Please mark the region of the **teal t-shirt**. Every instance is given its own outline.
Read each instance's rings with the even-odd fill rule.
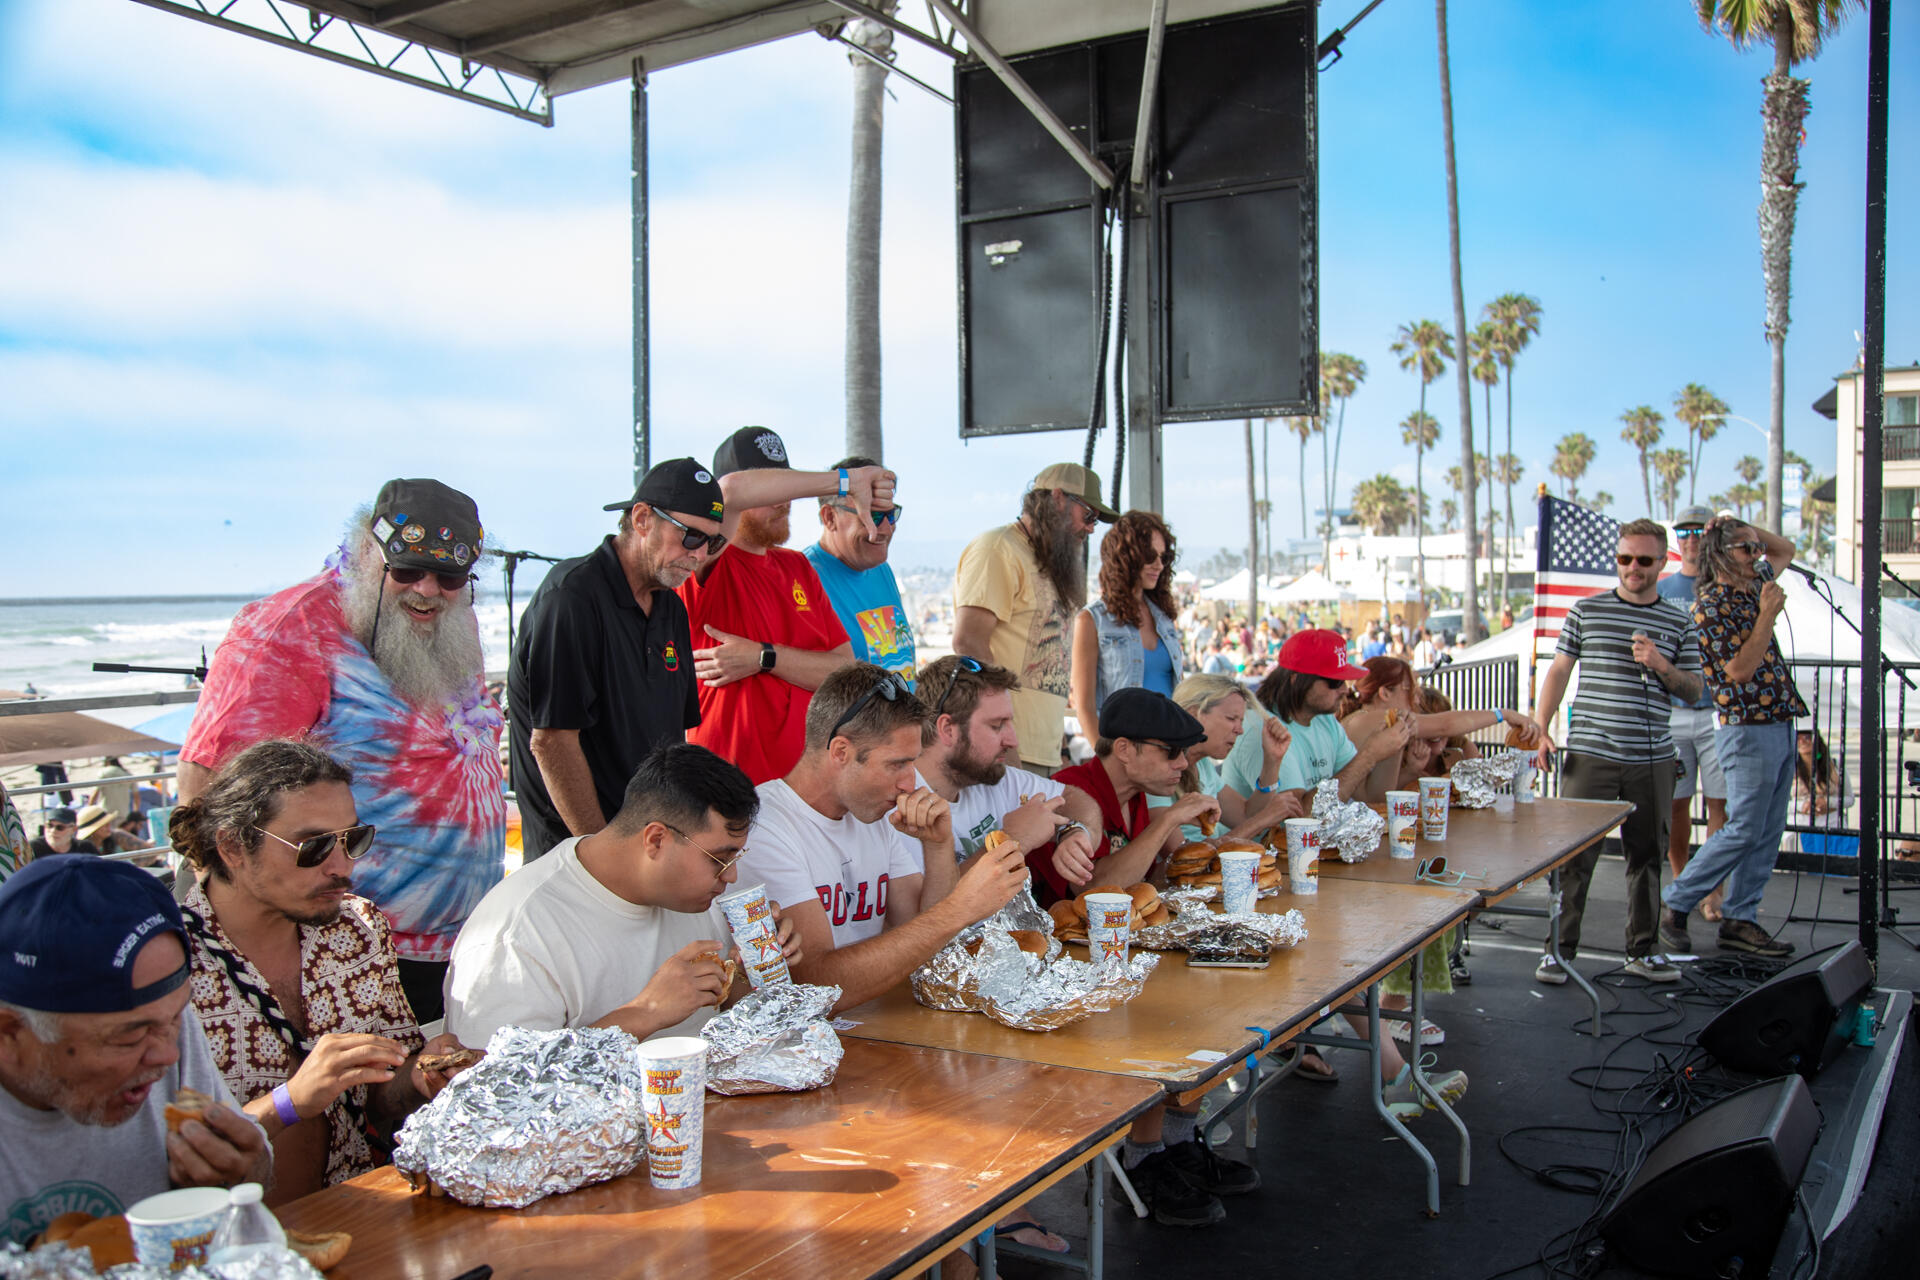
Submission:
[[[883,563],[863,572],[855,572],[817,543],[805,548],[804,553],[818,574],[837,615],[849,637],[856,660],[876,664],[901,676],[912,687],[916,672],[916,644],[891,566]]]
[[[1291,743],[1278,772],[1276,787],[1281,790],[1309,789],[1333,776],[1358,754],[1338,719],[1329,713],[1315,717],[1306,725],[1290,724]],[[1252,797],[1258,789],[1258,777],[1263,762],[1261,724],[1266,714],[1262,708],[1260,720],[1250,716],[1242,736],[1221,769],[1223,785],[1231,786],[1244,797]]]

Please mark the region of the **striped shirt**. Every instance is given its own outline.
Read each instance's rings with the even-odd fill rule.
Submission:
[[[1638,763],[1673,758],[1676,753],[1668,728],[1669,696],[1649,670],[1632,660],[1633,634],[1644,631],[1672,665],[1684,672],[1700,674],[1701,662],[1694,620],[1683,607],[1663,597],[1643,606],[1623,600],[1614,590],[1579,599],[1565,618],[1555,652],[1580,662],[1578,692],[1571,705],[1567,749],[1623,763]]]

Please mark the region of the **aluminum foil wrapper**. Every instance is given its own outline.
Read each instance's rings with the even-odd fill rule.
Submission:
[[[1496,786],[1513,781],[1520,759],[1519,754],[1502,752],[1461,760],[1454,765],[1450,774],[1452,781],[1452,807],[1468,809],[1490,808],[1494,803]]]
[[[1387,826],[1385,817],[1361,801],[1340,801],[1337,781],[1330,779],[1319,784],[1314,795],[1311,816],[1320,819],[1320,840],[1323,857],[1331,850],[1341,861],[1350,863],[1365,860],[1380,846]]]
[[[505,1027],[493,1033],[485,1059],[457,1075],[437,1097],[410,1116],[399,1133],[393,1163],[416,1187],[427,1179],[464,1204],[521,1208],[544,1197],[630,1173],[643,1158],[645,1130],[641,1102],[643,1080],[634,1038],[614,1027],[542,1031]]]
[[[1278,914],[1254,912],[1229,915],[1213,910],[1204,903],[1218,896],[1217,889],[1209,885],[1205,890],[1176,891],[1181,894],[1204,893],[1209,897],[1196,900],[1174,900],[1175,919],[1165,924],[1134,931],[1134,946],[1154,950],[1212,950],[1233,949],[1222,945],[1220,939],[1235,937],[1234,930],[1251,931],[1261,937],[1266,948],[1284,948],[1296,945],[1307,937],[1304,917],[1297,909]]]
[[[1131,955],[1126,965],[1099,966],[1071,958],[1057,939],[1049,938],[1048,955],[1043,958],[1022,950],[1004,928],[981,929],[977,955],[966,948],[973,930],[965,931],[911,975],[911,989],[920,1004],[949,1011],[982,1013],[1007,1026],[1036,1031],[1051,1030],[1124,1004],[1138,994],[1159,958],[1151,953]]]
[[[708,1042],[707,1090],[722,1095],[805,1091],[831,1084],[845,1050],[827,1019],[842,990],[836,986],[814,986],[787,983],[758,988],[708,1022],[699,1035]]]
[[[298,1254],[288,1249],[275,1249],[236,1262],[199,1266],[189,1266],[177,1271],[134,1263],[110,1268],[106,1274],[116,1280],[320,1280],[321,1273]],[[0,1244],[0,1280],[92,1280],[97,1274],[91,1265],[91,1253],[59,1244],[28,1252],[9,1242]]]

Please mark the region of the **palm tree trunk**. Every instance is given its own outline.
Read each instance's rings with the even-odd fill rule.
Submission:
[[[1300,438],[1300,484],[1302,540],[1308,536],[1307,517],[1308,506],[1305,470],[1305,459],[1307,443],[1305,436]]]
[[[1343,396],[1340,402],[1340,411],[1335,433],[1330,470],[1327,481],[1328,500],[1325,513],[1327,528],[1325,547],[1325,554],[1329,562],[1325,569],[1330,574],[1332,513],[1337,503],[1338,483],[1337,479],[1338,465],[1344,430],[1344,414],[1347,401]]]
[[[1510,363],[1504,371],[1506,406],[1506,444],[1504,456],[1512,454],[1512,373]],[[1505,510],[1504,531],[1506,544],[1510,549],[1513,531],[1512,483],[1510,479],[1502,481],[1505,492]],[[1508,599],[1509,586],[1508,569],[1510,556],[1502,560],[1501,581],[1501,599],[1503,603]]]
[[[1499,615],[1499,608],[1494,595],[1496,587],[1494,568],[1495,543],[1494,532],[1496,508],[1493,496],[1494,476],[1493,428],[1491,409],[1492,383],[1485,384],[1486,458],[1486,479],[1487,497],[1486,520],[1486,547],[1488,562],[1487,588],[1489,597],[1486,621],[1489,634]]]
[[[1424,449],[1423,432],[1426,416],[1424,410],[1426,383],[1423,379],[1421,384],[1420,401],[1420,415],[1415,430],[1416,468],[1416,494],[1412,517],[1416,540],[1416,565],[1418,600],[1424,613],[1426,605],[1426,586],[1424,574],[1424,507],[1423,472]]]
[[[1772,35],[1775,57],[1773,70],[1763,83],[1762,199],[1758,214],[1766,300],[1766,334],[1771,350],[1770,408],[1766,480],[1765,524],[1776,532],[1780,529],[1784,443],[1785,381],[1784,341],[1788,329],[1791,249],[1799,187],[1796,180],[1803,121],[1808,109],[1808,82],[1792,77],[1793,5],[1777,5]]]
[[[1322,572],[1330,575],[1330,547],[1333,480],[1328,464],[1328,434],[1324,429],[1324,421],[1321,433],[1323,457],[1323,519],[1322,523],[1323,541],[1323,561]]]
[[[1258,503],[1253,436],[1253,423],[1250,417],[1244,420],[1244,435],[1247,471],[1249,558],[1249,577],[1246,618],[1249,626],[1253,626],[1258,616],[1258,590],[1260,575],[1257,562],[1259,545]]]
[[[1457,357],[1456,371],[1463,477],[1468,480],[1463,497],[1464,526],[1468,531],[1466,584],[1463,596],[1463,629],[1471,641],[1485,633],[1479,614],[1476,549],[1472,544],[1477,522],[1477,485],[1473,484],[1473,447],[1468,336],[1462,277],[1459,212],[1447,29],[1447,0],[1436,0],[1437,40],[1449,227],[1449,246]]]
[[[1271,418],[1262,418],[1262,468],[1263,502],[1262,509],[1264,537],[1268,561],[1273,559],[1272,515],[1270,462],[1270,436]]]
[[[1689,424],[1689,449],[1688,498],[1690,506],[1696,501],[1695,492],[1697,477],[1697,463],[1699,445],[1697,441],[1697,430],[1693,424]]]
[[[854,100],[846,250],[846,319],[845,350],[846,442],[848,454],[882,459],[880,300],[880,262],[882,206],[882,141],[886,69],[865,58],[853,58]],[[853,24],[852,40],[883,54],[891,47],[891,32],[881,25],[865,21]]]
[[[1642,472],[1643,486],[1647,512],[1651,515],[1655,510],[1652,495],[1648,457],[1644,447],[1639,450],[1640,462],[1640,468]]]

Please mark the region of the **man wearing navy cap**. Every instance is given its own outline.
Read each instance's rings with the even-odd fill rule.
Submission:
[[[180,910],[156,879],[135,867],[79,854],[38,859],[0,885],[0,1112],[0,1240],[23,1244],[61,1214],[78,1211],[107,1216],[171,1187],[220,1186],[271,1179],[271,1155],[263,1132],[236,1109],[191,1010],[186,935]],[[164,1107],[185,1086],[217,1100],[176,1134],[168,1134]]]
[[[567,839],[601,831],[620,808],[632,773],[656,746],[679,741],[701,721],[689,620],[676,589],[724,547],[725,499],[712,471],[691,457],[663,461],[649,470],[631,498],[604,507],[620,513],[618,527],[591,554],[562,562],[549,570],[522,617],[509,672],[511,776],[521,813],[523,854],[536,859]]]

